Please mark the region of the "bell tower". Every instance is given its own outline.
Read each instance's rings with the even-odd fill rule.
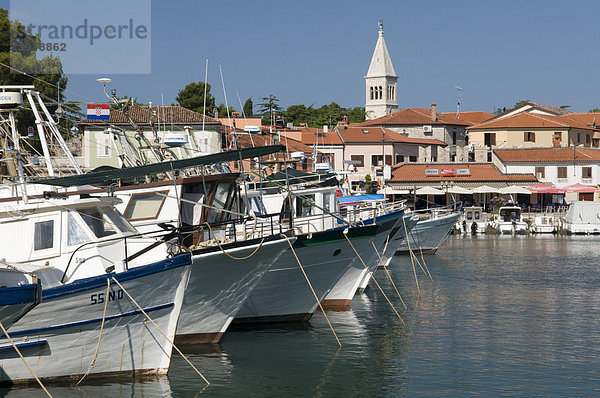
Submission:
[[[366,119],[369,120],[387,115],[398,109],[397,92],[397,78],[383,35],[383,20],[378,22],[379,29],[378,38],[367,74],[365,77],[366,89],[366,101],[365,105]]]

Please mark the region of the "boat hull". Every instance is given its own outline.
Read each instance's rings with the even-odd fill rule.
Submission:
[[[410,250],[419,250],[431,252],[435,252],[452,231],[456,222],[460,216],[460,211],[449,215],[421,221],[420,220],[409,234],[409,239],[402,242],[396,253],[408,253],[410,243]]]
[[[361,283],[369,273],[365,265],[373,271],[379,262],[379,258],[373,246],[373,243],[379,252],[381,252],[385,244],[386,239],[392,231],[399,220],[401,221],[403,216],[403,211],[398,211],[377,218],[375,226],[377,227],[376,234],[368,239],[351,239],[352,243],[364,262],[357,258],[351,264],[337,282],[322,302],[323,308],[327,310],[345,311],[350,309],[350,303]]]
[[[7,287],[0,289],[0,320],[3,326],[7,329],[20,319],[40,302],[41,298],[41,285],[38,283]]]
[[[347,242],[342,228],[300,235],[293,246],[296,254],[312,286],[309,286],[291,250],[283,254],[273,265],[264,276],[243,305],[233,323],[238,324],[254,324],[280,322],[305,321],[309,320],[321,301],[353,262],[358,261],[352,249]],[[359,242],[366,242],[375,237],[379,227],[375,225],[350,228],[347,235],[355,245]]]
[[[358,293],[362,293],[366,288],[371,279],[371,275],[376,269],[379,266],[387,267],[391,261],[391,260],[403,241],[406,239],[407,232],[409,233],[416,225],[418,221],[418,217],[416,216],[406,215],[400,218],[386,239],[387,245],[384,244],[384,249],[381,254],[381,260],[378,256],[374,261],[369,264],[369,272],[366,272],[357,290]]]
[[[235,248],[224,247],[228,256],[219,249],[210,253],[194,252],[192,259],[192,272],[185,296],[177,329],[175,344],[190,344],[217,343],[233,320],[248,297],[272,264],[290,247],[285,239],[278,235],[278,238],[263,242],[259,239],[250,244],[245,244],[241,247]],[[250,256],[246,259],[235,259],[231,257],[242,258]],[[291,236],[290,241],[294,242],[295,238]]]
[[[58,381],[79,378],[85,374],[94,357],[99,338],[106,300],[108,300],[102,337],[97,356],[88,376],[92,378],[107,376],[134,374],[165,374],[169,368],[172,346],[168,339],[173,340],[186,285],[190,274],[190,255],[182,255],[146,266],[137,267],[121,273],[104,275],[83,279],[61,286],[43,290],[43,301],[10,328],[9,333],[32,369],[42,379]],[[3,384],[31,382],[33,377],[4,335],[0,340],[0,380]],[[127,296],[125,292],[112,281],[109,293],[106,298],[107,279],[114,276],[168,337],[164,337],[146,318]]]

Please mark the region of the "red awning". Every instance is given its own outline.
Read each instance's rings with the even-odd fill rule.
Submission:
[[[525,187],[533,192],[531,193],[546,193],[559,194],[563,194],[566,192],[565,189],[561,189],[545,183],[540,183],[535,185],[527,187]]]

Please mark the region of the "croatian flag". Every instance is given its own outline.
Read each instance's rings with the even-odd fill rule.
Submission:
[[[87,104],[87,120],[109,120],[110,116],[110,106],[107,104]]]

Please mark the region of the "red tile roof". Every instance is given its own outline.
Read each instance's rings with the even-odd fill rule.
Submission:
[[[560,162],[600,162],[600,149],[578,148],[531,148],[527,149],[498,149],[494,151],[497,157],[504,163],[515,162],[547,162],[551,163]]]
[[[468,126],[473,123],[460,119],[456,119],[455,114],[447,113],[437,113],[437,120],[432,122],[431,115],[431,110],[423,108],[405,108],[388,115],[357,124],[354,126],[371,126],[410,125],[449,125]]]
[[[491,113],[483,111],[470,111],[468,112],[460,112],[458,119],[474,124],[484,122],[496,116]],[[456,112],[445,112],[441,115],[453,117],[456,117]]]
[[[508,182],[512,183],[523,182],[532,183],[537,181],[536,177],[532,174],[504,174],[494,165],[490,163],[439,163],[421,164],[405,163],[397,166],[392,169],[392,177],[390,182],[400,183],[407,182],[433,182],[448,181],[473,182]],[[469,169],[470,175],[456,175],[452,176],[444,175],[426,175],[425,169]]]
[[[569,118],[577,121],[581,123],[585,124],[589,126],[600,126],[600,113],[572,113],[568,114]]]
[[[339,135],[334,131],[328,131],[326,134],[322,129],[312,128],[308,128],[304,127],[302,128],[298,128],[302,133],[302,143],[308,145],[344,145]]]
[[[280,144],[286,146],[286,152],[296,152],[313,153],[314,149],[296,140],[282,136],[281,137],[281,142],[277,142],[277,135],[261,134],[249,134],[246,133],[237,135],[238,145],[242,148],[246,148]]]
[[[466,128],[471,131],[478,130],[501,129],[524,129],[546,128],[577,129],[599,131],[570,117],[570,114],[559,116],[535,114],[526,112],[522,112],[501,118],[497,118],[481,123]]]
[[[389,143],[401,143],[421,145],[439,145],[443,146],[447,145],[442,141],[435,139],[427,139],[409,138],[404,135],[382,127],[373,127],[352,125],[344,129],[340,129],[339,133],[345,143],[380,143],[384,142]]]
[[[128,111],[129,115],[136,124],[144,125],[148,125],[152,119],[153,123],[179,124],[195,124],[202,123],[203,115],[199,113],[180,106],[153,106],[151,107],[143,105],[133,105],[128,107]],[[90,124],[130,124],[122,110],[118,110],[110,109],[110,120],[91,120],[87,119],[80,122],[81,125]],[[205,116],[205,123],[221,124],[218,120],[209,116]]]

